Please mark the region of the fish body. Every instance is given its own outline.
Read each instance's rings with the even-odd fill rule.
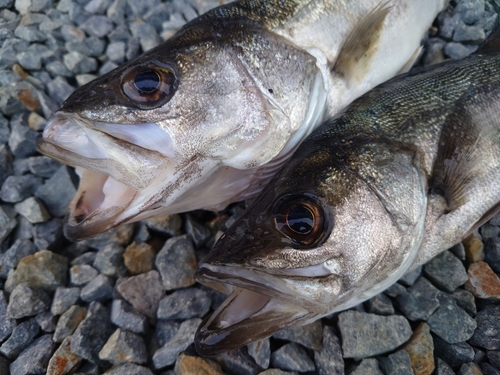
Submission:
[[[203,354],[213,354],[261,339],[293,324],[306,324],[330,313],[351,307],[381,292],[404,274],[455,244],[488,219],[500,208],[500,35],[499,28],[475,54],[461,61],[446,63],[394,78],[357,99],[340,114],[327,121],[304,141],[290,160],[236,222],[231,226],[201,263],[196,278],[200,282],[231,295],[200,327],[195,338],[197,350]]]
[[[77,193],[70,205],[65,227],[66,237],[76,240],[96,235],[120,224],[151,217],[202,208],[218,210],[233,202],[254,196],[289,157],[304,138],[328,116],[335,114],[348,103],[377,84],[390,78],[410,65],[418,55],[421,38],[447,0],[398,0],[382,3],[378,0],[362,0],[351,2],[336,0],[257,1],[247,0],[232,3],[216,8],[190,22],[163,44],[76,90],[52,116],[37,144],[41,152],[62,162],[76,167],[81,179]]]

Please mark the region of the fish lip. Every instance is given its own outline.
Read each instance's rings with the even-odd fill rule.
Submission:
[[[328,313],[323,307],[316,304],[297,304],[300,300],[293,297],[293,292],[276,288],[259,275],[257,270],[249,270],[237,265],[215,266],[203,263],[194,276],[197,281],[207,286],[229,295],[222,305],[202,322],[195,335],[195,347],[198,353],[205,356],[217,354],[267,337],[292,325],[309,323]],[[280,270],[273,270],[268,273],[271,277],[280,275]],[[244,276],[238,276],[237,272],[247,271]],[[233,322],[226,323],[235,317]],[[237,297],[241,297],[238,302]]]

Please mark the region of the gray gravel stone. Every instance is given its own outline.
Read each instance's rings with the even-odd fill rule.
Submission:
[[[58,317],[54,316],[50,311],[46,310],[36,315],[35,318],[37,322],[42,330],[43,331],[48,333],[53,332],[55,331],[58,320]]]
[[[78,301],[80,294],[80,288],[74,287],[58,287],[55,292],[52,302],[51,309],[51,313],[55,315],[60,315],[67,311],[70,307]]]
[[[85,265],[90,265],[94,262],[96,257],[96,253],[92,251],[91,251],[83,253],[79,256],[78,256],[71,261],[71,265],[82,265],[87,264]]]
[[[111,243],[99,250],[94,261],[93,265],[98,271],[104,275],[112,277],[124,276],[127,272],[124,262],[123,257],[124,251],[125,251],[123,247],[115,243]]]
[[[387,295],[383,294],[379,294],[367,301],[367,309],[369,313],[380,315],[391,315],[395,313],[393,305],[390,299]]]
[[[113,368],[110,370],[102,374],[104,375],[153,375],[153,373],[148,368],[131,363],[127,363]]]
[[[35,145],[35,140],[38,134],[27,126],[27,119],[28,115],[26,112],[20,111],[22,113],[13,115],[10,122],[11,132],[9,139],[8,144],[13,155],[17,158],[22,158],[31,156],[36,154],[37,152]]]
[[[352,311],[347,311],[340,314],[338,324],[342,338],[342,346],[344,357],[359,359],[385,353],[395,349],[404,343],[411,337],[412,331],[408,322],[403,316],[380,316]]]
[[[61,76],[57,76],[47,85],[47,89],[49,94],[52,99],[54,99],[59,106],[63,103],[74,90],[72,86],[68,84],[67,80]]]
[[[44,374],[51,356],[55,349],[55,344],[52,340],[50,334],[46,334],[36,340],[24,350],[16,360],[11,364],[10,369],[11,375],[40,374]]]
[[[53,342],[62,342],[66,338],[73,334],[78,326],[85,318],[87,312],[87,308],[76,305],[72,305],[67,311],[62,314],[57,323],[53,338]]]
[[[191,216],[192,215],[187,215],[185,222],[185,231],[190,237],[196,248],[199,248],[206,244],[210,238],[212,234],[210,230],[205,226],[195,221]]]
[[[32,288],[25,284],[18,284],[11,293],[7,311],[8,316],[18,319],[29,316],[35,315],[49,308],[50,306],[50,298],[44,290],[40,288]]]
[[[175,214],[168,216],[151,218],[144,221],[150,230],[169,236],[177,236],[181,234],[182,219],[179,215]]]
[[[62,231],[62,223],[60,219],[55,219],[41,223],[35,224],[33,228],[33,240],[35,245],[39,250],[46,249],[55,249],[60,241],[61,241],[63,236]]]
[[[468,291],[459,288],[454,292],[453,292],[452,296],[456,302],[458,306],[465,310],[469,315],[474,316],[475,316],[477,311],[475,301],[473,294]]]
[[[2,243],[9,235],[14,229],[16,227],[17,223],[16,219],[7,214],[4,209],[0,206],[0,243]]]
[[[108,277],[104,275],[100,274],[83,287],[81,291],[80,297],[84,302],[98,301],[102,302],[112,298],[113,292],[113,280]]]
[[[229,374],[248,375],[254,375],[258,374],[261,370],[259,367],[243,348],[238,348],[219,354],[215,358],[221,365],[224,371],[225,371]],[[286,374],[291,374],[287,372]]]
[[[71,344],[71,352],[91,362],[107,368],[108,363],[100,359],[98,354],[112,333],[113,328],[109,323],[109,309],[98,302],[91,302],[88,309],[85,319],[81,322],[73,335],[73,338]]]
[[[44,222],[50,219],[50,215],[41,201],[34,197],[29,197],[23,201],[16,204],[14,207],[18,213],[25,217],[27,220],[34,224],[37,223]]]
[[[10,361],[5,358],[6,357],[0,356],[0,374],[10,375],[9,365],[10,367]]]
[[[451,344],[466,341],[472,336],[477,325],[475,320],[469,316],[466,312],[454,303],[442,304],[429,318],[427,322],[432,332],[436,334],[446,341]]]
[[[422,266],[419,266],[413,270],[403,275],[398,281],[400,283],[406,286],[411,286],[418,280],[421,275],[422,271]]]
[[[468,279],[466,270],[461,261],[448,251],[444,251],[424,266],[424,273],[431,282],[439,288],[451,293],[459,286],[464,284]]]
[[[140,364],[145,364],[147,360],[147,351],[142,337],[134,333],[118,329],[111,335],[111,336],[99,353],[99,357],[103,360],[110,361],[113,365],[117,365],[129,362]]]
[[[42,57],[38,54],[37,54],[33,51],[26,51],[18,54],[17,57],[19,64],[26,70],[40,70],[42,67]]]
[[[465,342],[454,344],[450,344],[435,335],[433,338],[434,344],[434,356],[440,358],[453,367],[462,365],[464,363],[471,362],[474,358],[475,353],[473,349],[470,345]]]
[[[322,335],[323,327],[321,322],[322,321],[318,320],[314,322],[306,325],[293,326],[286,329],[280,331],[273,335],[273,338],[291,341],[298,343],[308,348],[315,350],[321,349],[322,345]]]
[[[436,358],[436,361],[434,374],[437,375],[455,375],[455,373],[453,370],[446,362],[439,358]]]
[[[125,246],[129,244],[132,238],[134,230],[134,224],[126,224],[112,230],[107,231],[101,234],[96,236],[79,242],[80,244],[99,250],[111,243],[115,243],[122,246]]]
[[[114,0],[92,0],[86,4],[84,8],[86,12],[90,13],[91,14],[104,14],[113,1]]]
[[[384,375],[381,371],[378,364],[377,360],[373,358],[368,358],[370,359],[363,359],[360,364],[353,369],[349,374],[352,375]]]
[[[196,288],[188,288],[181,290],[175,291],[161,300],[157,312],[157,317],[160,319],[183,319],[181,320],[197,317],[203,317],[208,311],[211,304],[211,299],[206,291]]]
[[[4,292],[0,289],[0,342],[1,342],[10,335],[16,326],[16,322],[14,318],[7,316],[7,307],[8,305],[5,296]]]
[[[252,343],[247,346],[248,354],[255,362],[260,368],[265,369],[269,368],[271,352],[270,347],[270,342],[269,337]]]
[[[414,373],[411,362],[409,354],[404,350],[400,350],[392,354],[387,357],[382,357],[378,358],[378,363],[380,368],[384,374],[389,375],[413,375]]]
[[[295,343],[290,343],[283,346],[271,354],[271,366],[277,368],[284,370],[291,371],[302,371],[300,372],[314,371],[315,367],[314,363],[302,347]]]
[[[88,18],[84,23],[80,25],[80,28],[90,35],[95,37],[102,38],[108,35],[111,31],[113,27],[112,21],[105,16],[95,15]]]
[[[155,263],[156,267],[160,272],[164,289],[168,291],[179,288],[191,286],[195,283],[194,274],[197,268],[197,263],[193,246],[191,242],[186,235],[175,237],[168,239],[165,244],[157,255]]]
[[[490,350],[500,350],[500,305],[489,305],[491,306],[486,306],[484,310],[478,312],[476,316],[477,328],[469,341],[470,344]]]
[[[3,185],[4,182],[7,177],[12,174],[12,156],[10,152],[4,143],[1,138],[2,138],[2,134],[1,133],[2,129],[0,127],[0,185]],[[7,136],[8,138],[8,133]]]
[[[490,363],[495,366],[495,367],[500,368],[500,351],[487,351],[487,357]]]
[[[484,243],[487,239],[498,237],[500,234],[500,227],[493,225],[491,225],[487,223],[480,228],[481,229],[480,231],[481,237]]]
[[[457,373],[457,375],[477,375],[477,374],[482,372],[480,368],[474,363],[470,363],[468,364],[463,364]]]
[[[477,49],[477,45],[465,45],[460,43],[454,42],[450,42],[445,45],[444,50],[445,54],[451,58],[455,60],[459,60],[464,58],[472,53]]]
[[[150,271],[150,272],[127,278],[118,284],[116,288],[123,298],[133,305],[138,311],[151,318],[155,318],[159,303],[164,295],[162,289],[159,275],[157,271]]]
[[[147,320],[145,316],[137,311],[134,307],[127,302],[119,299],[115,299],[112,303],[111,312],[111,321],[117,326],[125,330],[130,331],[135,333],[144,334],[146,330],[147,326]]]
[[[125,59],[125,50],[126,46],[125,42],[121,41],[117,41],[109,44],[108,45],[106,49],[106,54],[110,61],[112,61],[118,64],[122,64]]]
[[[97,67],[97,61],[93,58],[87,56],[80,52],[76,51],[72,51],[64,55],[63,58],[64,65],[72,72],[76,74],[83,74],[88,73],[94,71]]]
[[[38,177],[49,178],[53,176],[60,167],[60,163],[53,159],[49,158],[45,156],[34,156],[29,158],[28,157],[29,168],[30,172],[34,175]]]
[[[180,322],[178,321],[168,320],[164,321],[162,320],[158,320],[155,329],[155,336],[158,343],[160,347],[164,345],[172,339],[178,331],[180,326]]]
[[[314,352],[314,360],[318,374],[319,375],[344,375],[344,362],[340,342],[338,338],[331,327],[325,326],[323,330],[322,348]]]
[[[71,180],[67,166],[60,166],[53,176],[37,189],[34,195],[39,198],[45,205],[50,214],[55,217],[63,217],[67,210],[69,204],[76,192],[76,190]]]
[[[195,333],[201,322],[200,318],[194,318],[182,322],[178,330],[173,338],[153,354],[152,361],[155,369],[161,369],[172,364],[176,361],[178,354],[182,352],[193,342]]]
[[[485,260],[494,272],[500,273],[500,237],[490,238],[486,240],[484,248],[485,252]]]
[[[29,26],[19,25],[15,30],[14,32],[15,36],[21,39],[25,40],[29,42],[43,42],[47,39],[44,33],[38,30],[39,29],[35,26]]]
[[[17,239],[14,243],[6,252],[0,254],[0,278],[7,278],[8,272],[16,267],[22,258],[26,256],[34,254],[37,251],[34,245],[29,239]]]
[[[476,22],[483,17],[485,8],[485,4],[484,0],[459,0],[455,8],[456,13],[460,15],[460,17],[464,22],[468,24],[472,24]]]
[[[485,363],[481,363],[480,367],[482,371],[482,375],[500,375],[500,370],[493,366],[488,363],[484,362]]]
[[[482,27],[478,26],[470,26],[459,20],[457,23],[454,34],[453,39],[456,42],[469,42],[477,44],[485,40],[485,33]]]
[[[92,267],[84,264],[85,265],[80,265],[72,266],[69,273],[71,285],[72,284],[76,286],[81,286],[85,285],[91,281],[98,276],[99,272]]]
[[[4,342],[0,347],[0,353],[4,355],[10,359],[14,359],[30,344],[34,341],[34,339],[39,332],[40,328],[38,324],[34,318],[30,319],[21,323],[16,327],[14,329],[9,339]]]
[[[41,180],[38,178],[30,174],[19,176],[9,176],[4,182],[0,191],[0,198],[5,202],[14,203],[19,202],[31,196],[41,184]]]

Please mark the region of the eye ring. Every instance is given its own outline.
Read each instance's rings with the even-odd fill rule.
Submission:
[[[329,235],[331,228],[331,221],[325,212],[322,203],[318,200],[308,195],[295,195],[293,196],[287,196],[280,198],[274,206],[273,213],[275,228],[282,234],[292,241],[297,246],[310,248],[318,246],[319,242]]]
[[[155,66],[138,67],[133,69],[124,75],[121,88],[123,93],[128,100],[132,104],[142,109],[150,109],[159,107],[169,101],[175,93],[178,86],[178,80],[174,73],[171,69],[154,65]]]

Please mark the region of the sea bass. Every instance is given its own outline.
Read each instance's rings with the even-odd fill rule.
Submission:
[[[327,121],[305,140],[290,160],[236,222],[231,226],[201,263],[196,278],[201,283],[230,294],[226,301],[201,324],[194,341],[198,352],[207,356],[261,339],[291,325],[308,323],[328,314],[351,307],[381,292],[407,272],[457,243],[500,209],[500,28],[471,56],[459,62],[449,62],[398,77],[377,87],[355,101],[342,113]]]
[[[397,0],[385,2],[378,0],[286,0],[244,0],[216,8],[188,23],[170,39],[152,50],[76,90],[53,115],[37,143],[39,151],[76,168],[82,178],[77,193],[70,205],[65,227],[66,237],[76,240],[95,235],[121,224],[146,218],[203,208],[216,210],[224,208],[227,204],[254,196],[291,155],[301,141],[328,116],[334,114],[358,96],[410,66],[418,55],[421,38],[448,0]]]

